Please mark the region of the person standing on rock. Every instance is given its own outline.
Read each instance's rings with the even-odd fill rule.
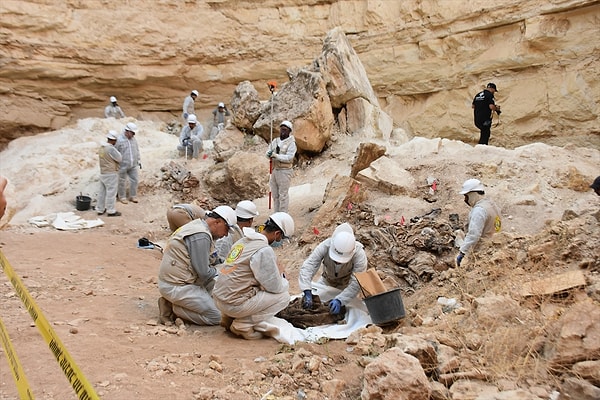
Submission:
[[[265,335],[272,335],[278,332],[272,332],[265,323],[261,328],[261,324],[288,306],[290,299],[289,290],[289,283],[286,279],[283,270],[278,265],[275,253],[271,246],[294,234],[294,221],[289,214],[282,212],[276,212],[267,220],[262,231],[258,232],[251,228],[245,227],[243,231],[244,236],[234,244],[221,270],[213,292],[214,302],[222,313],[221,325],[235,334],[249,340],[261,338]]]
[[[123,132],[117,139],[116,147],[122,156],[119,172],[118,199],[122,204],[127,204],[128,200],[134,203],[138,202],[137,198],[138,178],[138,168],[141,169],[140,154],[138,144],[134,136],[138,130],[137,124],[129,122],[125,127]],[[126,195],[127,191],[127,184],[129,180],[129,199]]]
[[[192,90],[190,94],[191,95],[186,96],[184,100],[182,108],[183,108],[183,112],[182,115],[184,122],[187,122],[188,116],[194,114],[195,116],[195,99],[198,97],[199,93],[197,90]]]
[[[220,130],[225,128],[226,121],[226,117],[230,116],[230,111],[226,108],[224,103],[220,102],[217,107],[212,111],[213,117],[213,125],[210,134],[210,139],[214,139]]]
[[[187,118],[187,125],[183,127],[180,133],[180,143],[177,148],[181,155],[185,154],[187,160],[188,154],[192,158],[197,159],[203,148],[203,142],[202,138],[204,132],[202,124],[198,123],[196,115],[190,114]]]
[[[301,266],[298,280],[300,289],[303,293],[302,307],[306,309],[312,309],[313,305],[312,286],[312,279],[323,264],[323,271],[319,283],[335,288],[341,291],[329,303],[330,314],[340,314],[342,306],[347,304],[357,296],[360,290],[360,286],[354,274],[366,271],[368,263],[367,257],[362,244],[356,241],[352,227],[347,223],[343,223],[334,230],[332,237],[325,240],[319,244]]]
[[[225,260],[231,249],[233,244],[243,237],[243,228],[251,228],[254,222],[254,217],[259,215],[256,205],[251,200],[244,200],[237,203],[235,210],[237,221],[236,225],[231,229],[228,235],[216,241],[215,246],[216,253],[214,262],[218,264],[222,263]]]
[[[293,173],[293,162],[297,149],[294,136],[291,134],[293,130],[293,124],[289,121],[285,120],[280,125],[280,136],[272,141],[269,146],[266,156],[272,160],[273,164],[269,183],[273,199],[274,209],[275,212],[288,212],[289,204],[289,189]]]
[[[459,193],[463,195],[465,203],[472,208],[469,215],[468,232],[459,250],[459,253],[456,259],[456,265],[460,266],[463,259],[467,254],[474,251],[481,239],[488,238],[501,230],[501,216],[500,211],[496,204],[491,200],[484,197],[485,193],[485,186],[477,179],[468,179],[464,183]]]
[[[207,213],[204,219],[196,219],[182,226],[171,235],[164,250],[158,276],[158,288],[161,296],[158,301],[160,315],[158,320],[165,325],[174,321],[177,317],[198,325],[218,325],[221,320],[221,313],[216,307],[211,296],[215,283],[217,271],[209,262],[213,241],[227,235],[230,229],[236,222],[235,211],[227,206],[219,206]]]
[[[488,145],[489,139],[491,134],[492,114],[495,111],[499,116],[501,113],[500,106],[495,104],[494,95],[497,91],[496,85],[493,83],[488,83],[484,90],[476,94],[471,105],[474,111],[474,124],[480,131],[480,136],[478,144]]]
[[[115,146],[117,139],[117,131],[110,130],[106,136],[107,142],[102,144],[98,151],[100,171],[100,188],[96,208],[98,215],[103,215],[106,211],[108,216],[119,216],[122,214],[116,210],[115,206],[118,187],[118,178],[119,166],[122,160],[122,156]]]
[[[194,204],[181,203],[173,205],[167,212],[167,222],[172,233],[182,226],[192,221],[200,218],[203,219],[206,215],[206,211],[198,205]]]
[[[592,184],[590,186],[599,197],[600,195],[600,176],[599,176],[597,177],[596,177]]]
[[[110,99],[110,104],[106,106],[104,112],[105,118],[115,118],[117,119],[121,118],[125,118],[125,115],[120,106],[119,106],[117,102],[117,98],[115,96],[111,96]]]

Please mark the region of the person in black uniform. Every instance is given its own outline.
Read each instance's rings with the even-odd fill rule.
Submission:
[[[480,129],[480,138],[478,144],[482,144],[487,145],[491,134],[492,112],[496,111],[499,116],[501,112],[500,106],[495,104],[494,99],[494,95],[497,91],[495,83],[488,83],[485,89],[477,94],[474,98],[472,103],[472,107],[474,110],[474,123],[477,128]]]

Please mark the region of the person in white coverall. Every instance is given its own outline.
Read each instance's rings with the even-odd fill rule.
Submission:
[[[233,244],[243,237],[243,233],[242,229],[246,227],[251,229],[255,217],[259,215],[256,205],[252,201],[244,200],[238,203],[235,209],[237,220],[237,224],[233,226],[228,235],[220,239],[215,242],[215,250],[216,254],[214,256],[213,262],[217,264],[224,262]]]
[[[289,282],[285,279],[284,272],[278,266],[275,253],[272,247],[294,233],[294,221],[287,213],[279,212],[273,214],[266,222],[262,231],[258,232],[250,228],[243,228],[244,236],[234,244],[221,270],[213,292],[213,296],[215,303],[223,315],[221,325],[235,334],[247,339],[259,339],[266,335],[274,334],[260,329],[259,325],[272,317],[287,306],[290,300],[289,291]]]
[[[182,156],[185,154],[186,158],[190,157],[196,159],[203,148],[203,136],[204,130],[202,125],[198,123],[196,115],[190,114],[187,119],[187,125],[183,127],[180,133],[179,144],[177,148]]]
[[[219,206],[206,215],[205,219],[197,219],[190,222],[177,229],[170,237],[164,250],[158,276],[158,288],[161,295],[158,301],[159,313],[159,321],[164,324],[168,324],[174,321],[177,317],[198,325],[217,325],[221,320],[221,314],[215,305],[211,296],[217,274],[217,270],[209,264],[209,258],[214,240],[225,236],[236,221],[234,210],[227,206]]]
[[[129,122],[125,127],[123,132],[118,138],[116,145],[117,150],[121,153],[122,157],[119,172],[118,197],[122,204],[127,204],[128,202],[126,195],[127,191],[127,184],[129,180],[129,200],[137,204],[138,172],[137,168],[141,168],[139,148],[135,136],[138,129],[136,124]]]
[[[499,209],[493,201],[484,197],[485,193],[483,184],[478,179],[468,179],[463,185],[459,193],[464,195],[464,202],[472,208],[469,215],[468,232],[460,248],[456,260],[457,266],[460,266],[465,255],[474,250],[482,238],[489,238],[495,233],[501,231],[501,214]]]
[[[106,106],[104,112],[105,118],[114,118],[118,119],[121,118],[125,118],[125,115],[120,106],[118,105],[116,97],[112,96],[110,98],[110,104]]]
[[[183,109],[182,116],[184,121],[187,122],[187,120],[188,116],[194,114],[195,116],[195,100],[199,94],[197,90],[192,90],[190,94],[191,95],[186,96],[183,103],[182,108]]]
[[[351,226],[347,223],[343,223],[336,228],[332,236],[319,244],[301,266],[299,276],[299,286],[303,294],[302,308],[309,309],[313,308],[312,289],[312,280],[322,264],[323,271],[319,282],[328,286],[336,288],[341,291],[336,297],[329,302],[330,314],[340,314],[342,305],[347,304],[357,296],[361,287],[353,274],[366,271],[368,264],[367,257],[362,244],[356,240]]]
[[[118,175],[119,167],[122,157],[118,150],[114,146],[117,140],[117,131],[110,130],[106,136],[107,142],[101,145],[98,152],[100,172],[100,186],[96,208],[98,215],[102,215],[107,211],[109,216],[118,216],[122,214],[117,211],[115,207],[118,184]]]
[[[269,182],[273,201],[273,207],[275,212],[287,212],[289,204],[289,196],[288,192],[293,174],[293,162],[297,149],[294,136],[291,135],[293,128],[291,121],[283,121],[280,125],[280,136],[272,141],[269,146],[266,156],[272,159],[273,167]]]

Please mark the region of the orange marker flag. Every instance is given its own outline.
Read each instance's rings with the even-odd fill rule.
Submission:
[[[400,223],[402,225],[406,224],[405,223],[405,219],[404,216],[401,216]]]
[[[319,235],[320,233],[320,231],[316,228],[318,227],[313,227],[313,232],[315,235]]]
[[[432,188],[435,192],[437,189],[437,181],[434,181],[432,185]]]

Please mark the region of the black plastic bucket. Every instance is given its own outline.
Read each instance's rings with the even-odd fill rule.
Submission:
[[[85,211],[90,209],[91,202],[91,198],[88,196],[80,195],[76,197],[76,209],[79,211]]]
[[[364,302],[368,310],[374,324],[384,324],[398,320],[405,317],[405,310],[401,296],[400,287],[389,291],[364,298]]]

